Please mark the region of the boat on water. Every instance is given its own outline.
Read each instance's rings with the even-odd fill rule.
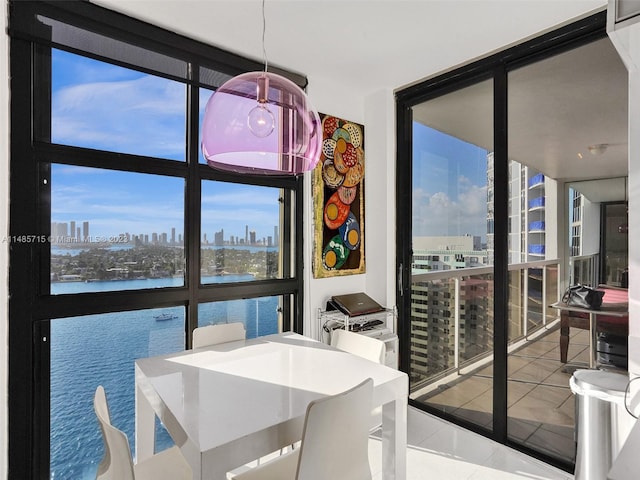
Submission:
[[[170,313],[165,312],[154,316],[155,321],[165,321],[175,319],[179,318],[178,317],[178,315]]]

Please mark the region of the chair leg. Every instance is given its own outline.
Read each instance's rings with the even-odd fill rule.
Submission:
[[[561,327],[560,332],[560,359],[561,363],[567,363],[567,359],[569,342],[569,327],[567,326],[565,327]]]

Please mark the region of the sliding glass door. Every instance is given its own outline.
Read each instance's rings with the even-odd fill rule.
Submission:
[[[580,329],[572,329],[568,348],[557,310],[553,306],[568,283],[573,250],[601,237],[609,241],[598,248],[616,253],[603,270],[603,278],[618,284],[626,282],[624,248],[626,218],[624,205],[600,231],[578,232],[575,208],[570,211],[567,191],[576,179],[598,179],[613,175],[597,168],[607,165],[620,176],[626,176],[626,166],[616,151],[616,145],[626,145],[626,107],[626,72],[604,32],[603,12],[526,43],[398,92],[397,234],[398,300],[401,365],[410,375],[410,404],[511,445],[571,472],[575,459],[575,399],[568,385],[572,373],[589,354]],[[595,157],[604,150],[610,153],[609,161]],[[606,147],[588,149],[588,145],[606,142]],[[593,58],[600,58],[598,68],[594,68]],[[594,112],[610,121],[594,118]]]
[[[493,351],[493,251],[491,226],[493,222],[493,82],[490,78],[453,92],[412,106],[412,206],[411,313],[409,318],[411,398],[432,408],[488,429],[493,427],[493,379],[492,375]],[[462,130],[458,128],[463,122],[468,128]]]

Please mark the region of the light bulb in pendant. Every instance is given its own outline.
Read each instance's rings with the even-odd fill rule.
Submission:
[[[269,84],[269,80],[266,73],[256,79],[256,99],[259,104],[249,112],[247,120],[249,128],[254,135],[260,138],[264,138],[268,136],[273,132],[275,124],[275,118],[268,107]]]
[[[247,120],[249,128],[254,135],[260,138],[264,138],[268,136],[273,132],[275,124],[275,118],[265,103],[260,103],[249,112]]]

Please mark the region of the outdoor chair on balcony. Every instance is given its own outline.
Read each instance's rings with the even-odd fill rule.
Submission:
[[[193,332],[193,348],[197,348],[245,339],[246,335],[244,324],[240,322],[235,322],[233,323],[228,323],[211,325],[195,328]]]

